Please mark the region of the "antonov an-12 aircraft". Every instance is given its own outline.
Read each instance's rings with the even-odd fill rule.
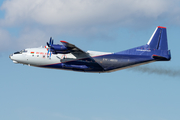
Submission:
[[[109,52],[105,52],[89,51],[86,52],[82,50],[74,45],[65,41],[59,41],[63,44],[61,45],[57,44],[53,44],[53,41],[51,37],[49,43],[47,43],[47,46],[38,48],[30,48],[22,50],[18,52],[16,52],[9,56],[11,60],[15,63],[25,64],[26,65],[45,68],[57,69],[68,70],[86,72],[94,72],[98,73],[109,72],[115,71],[140,65],[149,63],[157,61],[168,61],[171,59],[170,50],[168,50],[167,36],[166,31],[166,27],[164,27],[158,26],[151,37],[147,44],[120,52],[113,53]]]

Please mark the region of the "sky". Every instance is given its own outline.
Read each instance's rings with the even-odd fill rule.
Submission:
[[[179,42],[180,24],[180,0],[125,0],[65,0],[0,0],[0,54],[0,73],[1,77],[0,82],[0,119],[3,120],[86,120],[179,120],[180,116],[179,112],[180,110],[180,68],[179,61],[180,57],[179,50],[180,40]],[[54,38],[54,42],[58,44],[61,39],[69,42],[84,50],[89,50],[109,52],[117,52],[142,45],[146,44],[157,26],[162,26],[167,27],[168,42],[172,57],[171,61],[165,62],[157,62],[129,69],[122,70],[110,73],[86,73],[58,70],[38,68],[19,64],[15,64],[9,59],[9,55],[17,51],[27,48],[45,46],[51,36]]]

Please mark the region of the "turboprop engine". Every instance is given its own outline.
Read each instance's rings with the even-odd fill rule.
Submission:
[[[62,54],[67,54],[71,52],[63,45],[55,44],[53,44],[53,40],[51,36],[50,39],[49,44],[47,41],[47,44],[48,48],[47,46],[48,51],[47,55],[49,55],[49,53],[51,57],[51,52],[54,54],[59,54],[57,53]]]

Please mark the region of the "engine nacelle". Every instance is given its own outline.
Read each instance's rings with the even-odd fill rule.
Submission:
[[[65,46],[57,44],[55,46],[54,44],[50,46],[51,52],[54,54],[59,54],[57,53],[63,54],[67,54],[71,52],[65,47]]]

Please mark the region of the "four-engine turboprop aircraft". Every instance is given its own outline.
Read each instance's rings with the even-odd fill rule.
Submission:
[[[29,48],[13,54],[9,56],[11,60],[15,63],[19,63],[24,64],[31,66],[41,67],[45,68],[60,69],[77,71],[88,72],[99,72],[97,73],[106,72],[110,72],[135,66],[157,61],[168,61],[171,59],[170,50],[168,50],[167,36],[166,31],[166,27],[164,27],[158,26],[151,37],[148,43],[145,45],[138,47],[137,47],[120,52],[113,53],[109,52],[104,52],[88,51],[86,52],[80,49],[74,45],[65,41],[59,41],[64,45],[54,44],[53,45],[53,41],[51,37],[49,42],[45,48]]]

